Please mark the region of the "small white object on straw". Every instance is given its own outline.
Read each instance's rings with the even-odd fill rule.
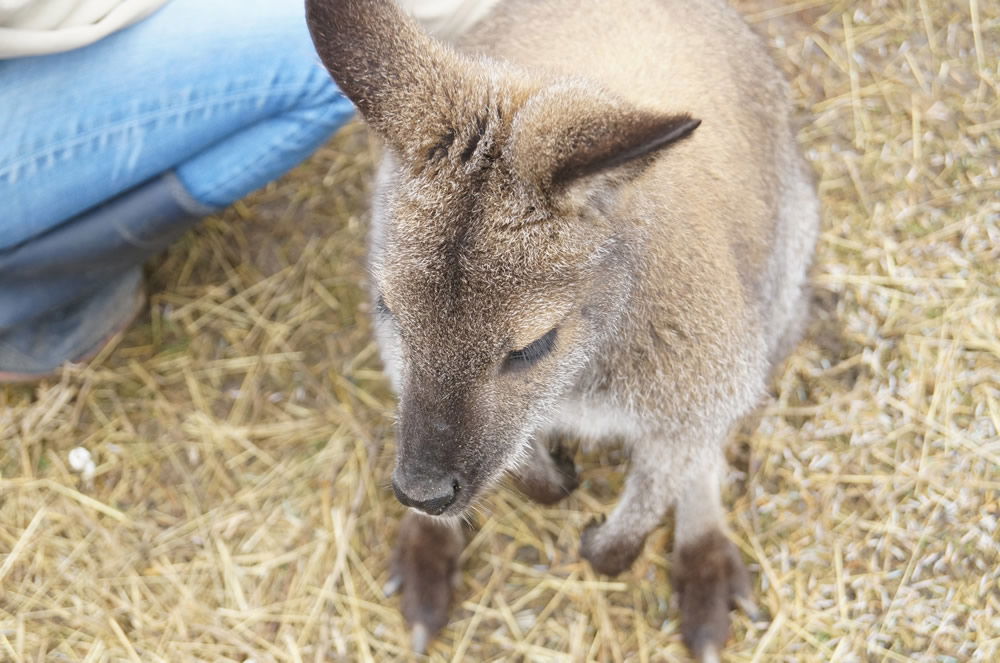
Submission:
[[[92,480],[96,472],[96,465],[89,451],[83,447],[76,447],[70,450],[68,457],[68,461],[71,469],[75,472],[80,473],[83,479],[88,482]]]

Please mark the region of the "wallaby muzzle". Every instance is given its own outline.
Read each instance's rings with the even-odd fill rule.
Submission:
[[[455,475],[435,468],[422,467],[415,464],[405,463],[397,465],[392,481],[393,490],[398,500],[403,504],[433,516],[442,515],[455,501],[462,486]]]
[[[433,516],[458,515],[468,506],[484,482],[483,470],[489,467],[492,460],[474,425],[473,405],[459,389],[444,391],[412,378],[403,392],[397,435],[397,455],[392,484],[395,495],[402,504]]]

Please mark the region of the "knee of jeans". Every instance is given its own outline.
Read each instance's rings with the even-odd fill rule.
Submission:
[[[301,97],[302,104],[298,111],[299,115],[312,123],[328,127],[331,133],[345,123],[354,114],[354,105],[339,89],[326,71],[317,65],[317,69],[308,78],[308,88]]]

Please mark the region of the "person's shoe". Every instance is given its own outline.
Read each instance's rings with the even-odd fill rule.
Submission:
[[[0,384],[31,382],[57,376],[64,362],[81,363],[91,360],[112,339],[131,324],[142,309],[145,301],[141,268],[135,268],[86,298],[49,313],[21,327],[0,332]]]
[[[0,250],[0,334],[24,326],[30,321],[85,299],[164,250],[211,209],[200,205],[190,197],[175,175],[167,173],[146,182],[15,247]]]
[[[150,180],[19,245],[0,250],[0,382],[32,381],[53,375],[63,363],[86,361],[134,319],[142,304],[141,267],[147,259],[165,249],[201,217],[214,211],[192,199],[174,173],[167,173]]]

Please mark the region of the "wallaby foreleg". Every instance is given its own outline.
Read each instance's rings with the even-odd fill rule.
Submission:
[[[581,556],[588,560],[596,571],[609,575],[616,575],[629,568],[642,551],[647,536],[661,524],[666,513],[676,498],[677,490],[668,459],[663,457],[664,445],[650,441],[633,445],[625,488],[615,508],[603,523],[595,521],[588,525],[583,533],[581,541]]]

